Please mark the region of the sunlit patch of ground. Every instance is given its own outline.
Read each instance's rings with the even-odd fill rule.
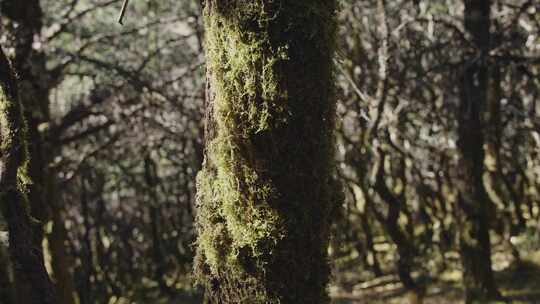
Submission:
[[[519,304],[540,304],[540,251],[537,251],[522,258],[521,261],[514,261],[509,264],[508,259],[494,259],[494,263],[499,264],[494,269],[501,269],[496,272],[496,281],[501,291],[507,300],[506,303]],[[409,301],[403,290],[401,285],[392,280],[388,280],[388,284],[373,285],[377,287],[364,288],[361,292],[349,293],[337,293],[333,294],[333,304],[407,304]],[[463,290],[460,284],[460,273],[457,271],[443,273],[435,282],[430,282],[424,304],[463,304]],[[489,304],[502,303],[506,302],[492,302]],[[505,263],[501,267],[500,260]]]

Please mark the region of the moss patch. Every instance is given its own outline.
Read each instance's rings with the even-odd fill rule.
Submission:
[[[199,240],[200,247],[206,257],[212,272],[216,273],[220,263],[235,263],[242,248],[249,248],[253,256],[260,256],[262,252],[260,246],[261,241],[277,242],[282,236],[280,229],[279,216],[265,204],[274,194],[275,190],[271,181],[262,179],[254,167],[254,160],[250,158],[249,138],[254,134],[267,131],[275,125],[286,120],[286,92],[279,91],[279,62],[287,59],[286,46],[280,46],[276,49],[270,44],[267,30],[262,30],[266,25],[266,15],[259,1],[254,1],[241,10],[248,17],[226,16],[237,8],[220,8],[221,14],[206,15],[207,43],[208,72],[214,76],[210,80],[215,93],[214,100],[214,116],[217,123],[217,137],[207,143],[207,161],[215,168],[214,173],[205,168],[198,174],[198,191],[199,199],[206,207],[200,210],[199,221],[212,223],[204,226],[213,228],[200,231]]]
[[[0,76],[0,117],[0,171],[1,175],[0,180],[2,187],[0,190],[0,207],[5,208],[5,201],[4,196],[13,191],[18,192],[21,198],[19,203],[23,204],[23,208],[29,215],[29,204],[26,195],[31,181],[28,175],[28,148],[26,140],[26,123],[23,117],[21,104],[17,94],[16,77],[13,73],[10,66],[0,49]]]

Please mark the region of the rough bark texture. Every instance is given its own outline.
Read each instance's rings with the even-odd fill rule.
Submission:
[[[322,0],[273,1],[267,0],[207,0],[204,6],[207,63],[206,146],[204,165],[198,176],[198,234],[195,272],[199,282],[206,287],[205,303],[328,303],[326,288],[329,275],[327,252],[329,225],[338,192],[333,178],[333,140],[335,108],[332,59],[334,46],[336,0]]]
[[[40,247],[36,246],[35,226],[39,226],[29,213],[29,207],[27,197],[27,186],[28,182],[27,170],[28,154],[24,134],[26,128],[22,113],[21,105],[17,95],[18,90],[13,72],[2,50],[0,48],[0,209],[8,224],[9,238],[9,251],[14,270],[14,274],[16,282],[16,297],[17,303],[26,304],[51,304],[56,303],[53,286],[49,278],[43,262],[43,255]]]
[[[484,148],[484,138],[485,128],[482,116],[486,108],[487,96],[488,69],[487,65],[490,37],[490,8],[491,2],[487,0],[465,0],[465,27],[474,39],[476,53],[472,55],[465,67],[461,87],[461,102],[458,117],[458,131],[459,135],[458,146],[460,154],[459,175],[459,198],[460,244],[460,250],[464,273],[463,279],[466,290],[466,299],[467,303],[495,298],[499,296],[494,280],[491,265],[491,248],[489,230],[489,212],[493,204],[490,200],[483,183],[485,153]]]
[[[24,108],[24,117],[27,122],[28,150],[30,157],[28,165],[28,173],[33,182],[29,187],[29,199],[33,217],[43,222],[48,218],[45,197],[45,182],[46,160],[43,140],[39,130],[39,124],[47,122],[49,117],[48,102],[47,74],[45,68],[45,59],[42,53],[33,49],[35,38],[39,36],[42,26],[42,11],[38,0],[25,1],[11,0],[5,0],[0,3],[0,11],[2,16],[10,21],[6,27],[8,41],[7,44],[14,49],[13,65],[20,77],[19,87],[21,92],[20,99]]]
[[[53,220],[53,229],[50,244],[54,277],[61,303],[66,304],[75,304],[74,295],[75,291],[71,272],[71,263],[66,254],[64,242],[67,236],[62,215],[62,205],[57,202],[55,173],[49,171],[49,165],[59,149],[51,144],[51,139],[47,134],[47,127],[50,121],[49,106],[49,92],[55,77],[46,69],[46,57],[42,50],[34,48],[34,42],[41,37],[43,13],[39,0],[20,1],[16,0],[5,0],[0,2],[0,15],[10,21],[6,27],[8,43],[14,50],[14,57],[13,64],[20,77],[21,102],[24,107],[24,117],[27,123],[29,161],[27,166],[29,176],[32,181],[28,188],[28,196],[32,216],[44,224],[49,220]],[[36,246],[41,246],[43,238],[42,225],[36,225],[34,231]]]

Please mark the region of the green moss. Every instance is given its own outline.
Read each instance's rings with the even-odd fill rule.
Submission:
[[[205,22],[207,30],[207,68],[213,76],[211,86],[216,90],[214,113],[218,126],[217,136],[208,145],[208,161],[214,165],[217,172],[210,174],[204,170],[199,173],[198,180],[200,200],[215,206],[210,214],[203,219],[212,223],[222,221],[219,226],[220,232],[231,239],[231,246],[221,246],[223,242],[216,240],[216,231],[202,231],[199,238],[199,243],[212,269],[216,272],[220,261],[229,263],[237,257],[241,248],[249,248],[254,256],[262,255],[259,243],[276,242],[282,237],[278,215],[264,203],[270,199],[274,191],[271,181],[262,180],[246,158],[250,151],[245,151],[238,143],[257,133],[267,131],[275,125],[286,120],[285,106],[286,94],[279,89],[279,75],[277,71],[280,61],[287,60],[286,45],[279,46],[274,50],[270,43],[267,31],[246,31],[243,18],[213,15],[210,19],[207,14]],[[253,26],[258,27],[264,26],[265,15],[262,10],[260,1],[254,1],[242,12],[261,23]],[[225,248],[228,252],[217,253]]]
[[[249,293],[260,295],[260,302],[252,298],[248,301],[235,303],[280,303],[282,296],[269,297],[268,292],[286,288],[288,283],[278,281],[279,271],[269,275],[270,264],[294,268],[316,268],[301,276],[305,282],[294,283],[319,290],[318,298],[324,298],[324,288],[328,275],[325,258],[329,215],[335,202],[335,191],[331,176],[334,169],[332,159],[333,153],[334,107],[332,79],[332,66],[335,2],[318,0],[296,1],[217,1],[206,1],[205,14],[207,70],[210,90],[212,137],[207,139],[205,163],[197,178],[198,228],[198,258],[209,269],[196,271],[202,284],[210,277],[226,277],[250,285],[247,289],[265,285],[262,289]],[[299,250],[292,249],[296,245],[311,241]],[[302,256],[304,250],[311,256]]]
[[[0,86],[0,151],[6,151],[11,144],[13,140],[13,134],[12,127],[8,119],[7,111],[9,105],[7,101],[7,96],[4,88]]]
[[[26,129],[26,123],[22,115],[22,105],[18,99],[18,95],[16,91],[16,85],[13,80],[15,79],[15,75],[1,75],[5,78],[0,81],[0,156],[4,163],[0,166],[11,166],[15,165],[17,169],[16,176],[17,181],[3,181],[5,186],[0,192],[0,202],[5,201],[2,197],[10,191],[15,190],[21,195],[21,202],[29,213],[29,204],[26,195],[31,180],[28,174],[28,149],[26,139],[27,130]],[[8,66],[2,66],[2,71],[9,73],[5,69],[10,68],[8,62],[2,61],[0,64]],[[5,170],[10,170],[10,168],[2,167],[0,171]]]

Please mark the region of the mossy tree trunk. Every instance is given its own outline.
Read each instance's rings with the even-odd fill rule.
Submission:
[[[54,280],[59,298],[62,304],[75,304],[75,290],[71,270],[71,261],[66,253],[65,242],[67,236],[62,211],[63,207],[58,200],[55,172],[51,170],[49,165],[54,157],[59,154],[59,149],[47,133],[50,126],[49,99],[50,90],[58,77],[57,72],[47,70],[45,53],[41,50],[34,47],[34,42],[40,38],[43,25],[43,13],[40,0],[21,1],[17,0],[5,0],[0,2],[0,15],[10,21],[6,29],[9,45],[15,50],[13,64],[20,77],[21,102],[24,107],[24,117],[27,123],[29,161],[28,166],[28,173],[33,183],[29,185],[28,196],[32,216],[41,222],[41,225],[35,225],[36,246],[41,246],[44,237],[42,225],[52,219],[53,226],[51,235],[49,240]]]
[[[6,27],[7,44],[14,49],[13,65],[19,76],[20,97],[24,112],[23,114],[27,124],[29,160],[28,167],[28,172],[33,182],[29,187],[29,199],[33,217],[43,222],[48,220],[48,208],[45,201],[46,193],[46,172],[47,164],[43,137],[40,133],[39,126],[48,122],[49,118],[48,85],[44,54],[33,48],[36,37],[39,37],[42,27],[42,18],[43,14],[39,0],[22,1],[14,0],[5,0],[0,3],[1,17],[9,21]],[[42,239],[38,239],[39,245]]]
[[[472,35],[475,48],[465,66],[461,88],[461,100],[458,116],[458,146],[460,157],[458,184],[459,190],[458,204],[460,227],[460,252],[464,271],[463,276],[466,292],[466,303],[472,303],[500,297],[493,276],[491,258],[491,248],[489,231],[490,221],[489,214],[493,204],[487,194],[483,181],[485,154],[484,149],[485,125],[483,118],[487,102],[488,78],[488,66],[490,35],[490,10],[491,2],[487,0],[465,0],[465,28]]]
[[[335,105],[333,81],[333,64],[336,0],[236,0],[232,1],[208,0],[203,4],[206,33],[207,89],[205,138],[206,144],[204,165],[197,179],[198,195],[196,276],[206,289],[205,303],[325,303],[329,302],[326,288],[328,281],[327,249],[331,217],[339,192],[333,177],[333,145]]]
[[[29,180],[27,173],[28,155],[25,136],[26,128],[18,95],[18,90],[14,74],[2,50],[0,48],[0,209],[8,224],[9,238],[9,252],[13,266],[16,285],[16,302],[23,304],[51,304],[56,303],[53,286],[45,269],[42,250],[36,243],[36,236],[34,227],[39,224],[30,216],[27,195],[27,187]]]

